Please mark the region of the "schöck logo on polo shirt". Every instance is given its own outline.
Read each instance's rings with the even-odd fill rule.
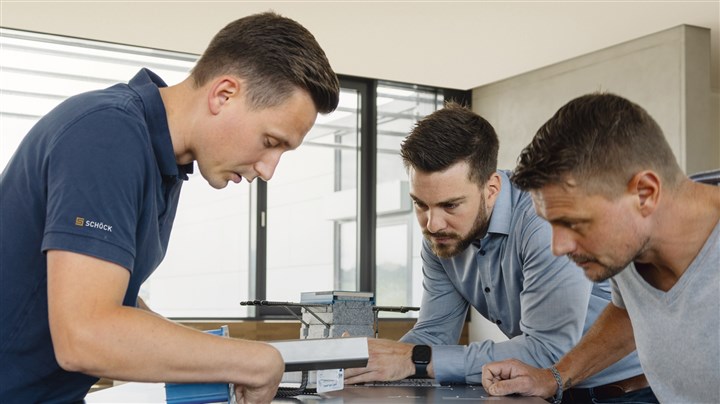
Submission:
[[[75,217],[75,225],[81,227],[88,227],[98,229],[109,232],[112,232],[112,226],[105,224],[102,222],[98,222],[85,219],[81,217]]]

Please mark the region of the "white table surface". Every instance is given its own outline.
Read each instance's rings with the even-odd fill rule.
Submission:
[[[85,400],[87,404],[98,403],[123,403],[166,404],[165,383],[139,383],[133,382],[131,383],[126,383],[112,387],[90,393],[86,396]]]

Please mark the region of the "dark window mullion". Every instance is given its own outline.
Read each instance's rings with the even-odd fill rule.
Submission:
[[[377,80],[371,80],[366,93],[362,99],[361,155],[358,188],[358,269],[358,290],[376,293],[376,229],[377,225],[376,218],[377,152]]]

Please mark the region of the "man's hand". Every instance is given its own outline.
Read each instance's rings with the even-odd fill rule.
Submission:
[[[279,386],[272,386],[268,385],[257,388],[251,388],[247,386],[243,386],[235,385],[235,403],[240,404],[259,404],[270,403],[273,399]]]
[[[253,387],[237,385],[234,386],[235,390],[235,403],[240,404],[261,404],[270,403],[276,395],[279,384],[282,378],[282,371],[280,374],[280,378],[262,386]]]
[[[553,396],[557,390],[557,382],[549,369],[539,369],[528,365],[520,361],[513,359],[485,364],[482,369],[482,383],[485,390],[492,395],[506,395],[515,393],[525,396],[537,396],[545,398]]]
[[[415,374],[415,367],[411,359],[413,345],[405,343],[382,339],[368,339],[368,347],[369,357],[367,367],[363,368],[353,368],[345,369],[345,383],[350,384],[355,384],[374,381],[388,381],[399,380]]]
[[[235,402],[238,404],[259,404],[270,403],[276,395],[279,385],[282,379],[285,368],[285,364],[280,353],[273,348],[268,347],[270,351],[274,351],[278,355],[269,354],[266,358],[267,371],[270,372],[269,376],[264,376],[256,380],[257,384],[253,386],[234,384],[235,393]],[[267,347],[259,346],[263,349]]]

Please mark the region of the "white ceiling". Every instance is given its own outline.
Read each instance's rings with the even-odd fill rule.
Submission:
[[[424,1],[312,1],[222,1],[174,2],[170,1],[16,2],[2,0],[0,6],[0,26],[195,53],[200,53],[215,32],[228,22],[244,15],[271,9],[300,22],[314,33],[338,73],[460,89],[468,89],[496,81],[682,24],[711,28],[712,86],[717,93],[720,74],[718,51],[720,47],[720,1],[532,1]]]

